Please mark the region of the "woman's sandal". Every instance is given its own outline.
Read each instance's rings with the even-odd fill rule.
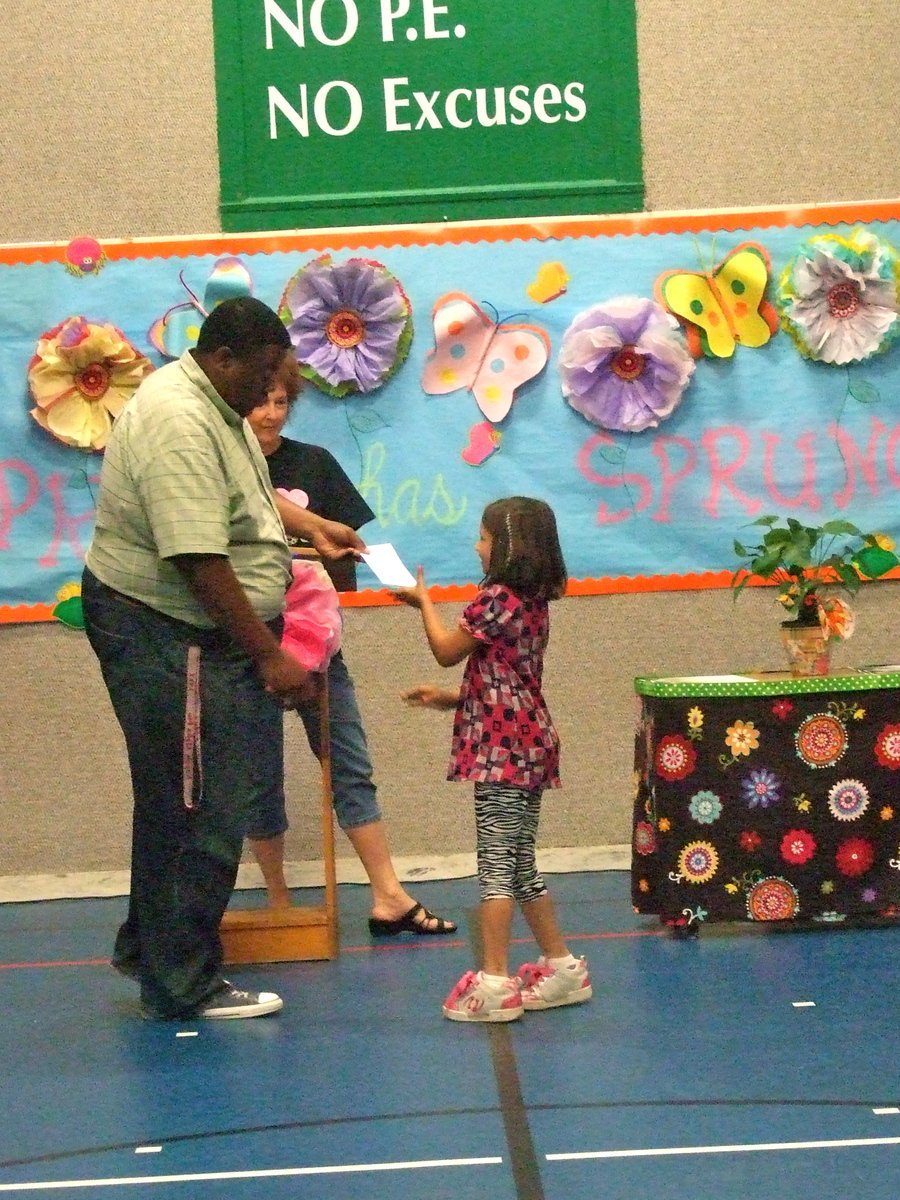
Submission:
[[[455,923],[438,917],[419,903],[415,903],[402,917],[393,920],[370,917],[368,923],[370,935],[378,937],[385,936],[395,936],[403,932],[408,932],[418,935],[443,935],[455,932],[457,928]],[[414,919],[421,913],[421,920]],[[434,925],[427,924],[435,921]]]

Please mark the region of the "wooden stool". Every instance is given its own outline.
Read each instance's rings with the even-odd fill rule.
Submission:
[[[283,909],[230,909],[225,912],[220,928],[225,964],[333,959],[338,952],[337,895],[332,797],[327,675],[320,678],[319,709],[321,748],[321,815],[324,873],[324,907],[291,907]]]

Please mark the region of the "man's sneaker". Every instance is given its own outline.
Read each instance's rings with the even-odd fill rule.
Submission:
[[[521,987],[522,1004],[525,1010],[539,1010],[584,1002],[592,998],[592,988],[585,958],[581,958],[568,967],[553,969],[542,955],[537,963],[525,963],[519,969],[517,974]]]
[[[482,971],[477,973],[469,971],[461,978],[445,1000],[442,1010],[444,1016],[454,1021],[507,1022],[522,1017],[523,1009],[519,981],[515,978],[508,978],[497,984],[484,979]]]
[[[138,965],[127,960],[121,960],[111,959],[110,965],[119,975],[129,980],[136,981],[140,980]]]
[[[282,1009],[283,1001],[277,994],[269,992],[254,993],[237,989],[227,981],[223,980],[222,985],[211,997],[199,1006],[195,1014],[196,1018],[213,1019],[235,1019],[256,1017],[276,1012]]]

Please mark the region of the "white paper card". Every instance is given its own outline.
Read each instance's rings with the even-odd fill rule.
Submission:
[[[392,544],[387,543],[378,545],[369,545],[361,557],[383,585],[390,587],[414,587],[417,581],[404,564]]]

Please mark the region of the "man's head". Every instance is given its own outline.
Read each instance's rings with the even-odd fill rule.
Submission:
[[[193,355],[221,397],[242,417],[265,400],[273,379],[291,343],[287,329],[276,313],[259,300],[251,297],[241,297],[224,301],[213,310],[203,323]]]

